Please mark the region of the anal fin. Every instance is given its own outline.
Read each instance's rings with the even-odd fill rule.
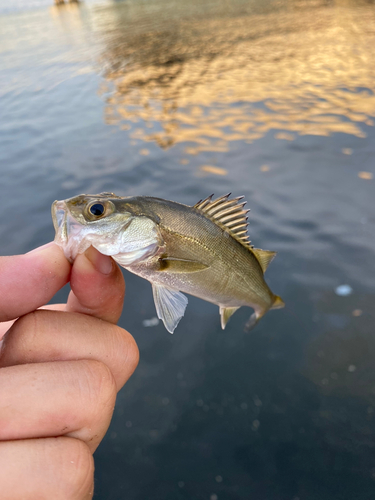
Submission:
[[[227,307],[225,308],[220,306],[221,324],[223,330],[225,329],[226,325],[230,318],[239,308],[240,307]]]
[[[177,290],[172,289],[162,285],[153,283],[152,286],[154,300],[158,318],[162,320],[167,330],[171,333],[173,333],[183,315],[184,315],[188,300],[184,294]]]

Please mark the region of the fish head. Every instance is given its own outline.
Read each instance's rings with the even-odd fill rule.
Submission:
[[[149,254],[155,251],[155,246],[158,242],[158,235],[153,221],[137,216],[132,209],[126,198],[119,197],[111,193],[102,193],[97,195],[90,195],[82,194],[66,200],[56,201],[52,204],[52,218],[56,234],[54,242],[62,248],[67,259],[72,263],[77,255],[83,252],[92,245],[104,254],[113,256],[126,254],[139,257],[142,249],[149,249],[141,255]]]

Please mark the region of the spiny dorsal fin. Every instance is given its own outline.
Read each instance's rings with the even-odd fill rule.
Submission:
[[[223,227],[238,241],[246,247],[252,249],[252,247],[247,234],[247,213],[251,210],[244,210],[244,206],[247,202],[241,202],[243,196],[231,199],[229,199],[230,193],[212,201],[213,194],[205,199],[198,202],[193,208],[198,209],[216,223]]]
[[[263,272],[264,273],[269,265],[276,255],[277,252],[253,248],[252,250],[255,255],[256,256],[258,261],[262,268]]]

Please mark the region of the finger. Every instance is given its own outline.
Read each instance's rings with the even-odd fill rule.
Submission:
[[[125,330],[117,326],[86,315],[47,310],[39,310],[18,319],[5,336],[0,358],[0,366],[9,366],[27,363],[36,363],[59,360],[91,359],[100,361],[108,366],[112,373],[116,382],[118,391],[130,377],[138,364],[139,354],[137,346],[132,336]]]
[[[16,320],[10,320],[12,321],[8,321],[0,323],[0,350],[1,348],[1,340],[5,334],[10,328]],[[39,309],[53,310],[58,311],[66,311],[66,304],[62,303],[58,303],[60,304],[48,304],[41,307]]]
[[[14,322],[14,320],[10,320],[12,321],[8,321],[1,323],[0,324],[0,342],[1,340],[5,334],[7,332]]]
[[[66,311],[66,304],[64,303],[59,303],[55,304],[48,304],[43,306],[39,308],[39,310],[43,310],[60,311]]]
[[[0,369],[0,441],[67,435],[84,441],[93,453],[107,431],[113,412],[116,396],[116,385],[110,369],[103,363],[92,360],[76,360],[13,366]]]
[[[3,342],[3,338],[6,332],[7,332],[14,322],[13,319],[12,321],[8,321],[6,322],[0,323],[0,353],[2,348]]]
[[[69,279],[70,269],[70,265],[66,259],[61,249],[53,243],[47,245],[34,250],[28,254],[8,257],[0,257],[0,295],[1,299],[0,322],[13,319],[32,311],[48,302],[54,295],[57,291],[65,285]]]
[[[117,323],[122,311],[125,292],[125,284],[123,276],[119,268],[111,258],[101,254],[91,246],[85,253],[77,256],[72,269],[70,281],[72,291],[69,296],[66,309],[69,312],[77,312],[91,315],[113,323]]]
[[[0,472],[1,500],[13,500],[17,499],[28,500],[43,499],[66,500],[90,500],[93,495],[93,477],[94,467],[92,455],[86,444],[79,440],[67,437],[58,437],[60,438],[32,439],[4,442],[0,443]]]

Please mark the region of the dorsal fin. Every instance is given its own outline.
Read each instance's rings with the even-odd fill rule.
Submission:
[[[264,250],[256,248],[251,249],[255,255],[256,256],[258,261],[262,268],[264,274],[268,266],[272,261],[276,255],[276,252],[272,251]]]
[[[247,248],[252,249],[252,247],[247,234],[247,213],[251,210],[246,210],[243,208],[246,202],[241,202],[243,196],[231,199],[229,199],[230,193],[214,200],[212,200],[213,195],[211,195],[205,199],[198,202],[193,208],[201,211],[209,218],[227,231],[234,238]]]

